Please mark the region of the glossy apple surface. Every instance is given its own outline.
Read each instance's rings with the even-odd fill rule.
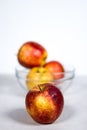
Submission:
[[[37,85],[38,87],[38,84],[48,83],[52,81],[53,80],[53,76],[46,68],[42,67],[35,67],[31,69],[28,73],[26,77],[27,79],[26,83],[27,87],[29,90],[35,88]]]
[[[28,113],[29,114],[30,114],[33,119],[37,122],[43,124],[48,124],[52,123],[58,119],[58,118],[61,114],[63,109],[64,103],[64,99],[62,94],[60,90],[53,85],[48,83],[47,85],[47,83],[45,84],[39,85],[39,89],[37,91],[31,90],[27,93],[25,100],[26,109]]]
[[[32,41],[30,41],[25,43],[19,48],[17,56],[17,58],[20,64],[25,67],[30,68],[37,66],[41,66],[45,64],[45,61],[47,57],[47,52],[45,48],[41,45],[39,43]]]
[[[64,73],[64,68],[62,64],[60,62],[56,61],[50,61],[48,62],[43,66],[46,68],[46,69],[52,73],[53,73],[54,77],[54,79],[59,79],[64,77],[63,71]]]

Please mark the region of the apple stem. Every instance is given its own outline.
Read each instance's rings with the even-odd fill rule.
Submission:
[[[42,90],[40,86],[39,84],[38,86],[40,90],[41,92]]]

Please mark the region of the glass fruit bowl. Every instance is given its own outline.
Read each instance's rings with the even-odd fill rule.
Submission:
[[[45,78],[45,82],[44,80],[40,81],[38,81],[40,80],[34,77],[32,81],[31,79],[27,77],[28,72],[29,74],[30,69],[27,69],[19,65],[17,66],[16,66],[15,70],[15,74],[18,82],[23,89],[27,92],[29,91],[30,87],[29,85],[32,85],[30,86],[34,85],[35,87],[39,85],[40,84],[47,83],[51,83],[55,85],[57,87],[63,92],[68,89],[68,88],[71,84],[75,76],[75,68],[71,65],[64,65],[64,68],[65,72],[60,73],[56,73],[57,76],[58,74],[59,78],[62,74],[62,77],[58,79],[49,80]],[[39,76],[37,75],[41,76],[41,73],[38,73],[38,71],[36,76]],[[34,73],[33,74],[34,76]]]

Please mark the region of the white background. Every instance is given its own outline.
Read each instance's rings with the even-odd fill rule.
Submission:
[[[24,42],[29,41],[31,40],[36,41],[43,45],[48,51],[49,56],[47,60],[52,60],[54,59],[66,64],[71,64],[75,66],[77,75],[87,75],[87,0],[0,0],[0,73],[6,73],[11,74],[9,73],[14,73],[14,69],[17,63],[17,57],[16,59],[17,52],[19,48]]]

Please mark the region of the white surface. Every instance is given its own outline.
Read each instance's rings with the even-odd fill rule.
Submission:
[[[87,0],[0,0],[0,73],[14,73],[14,68],[17,62],[16,55],[19,48],[23,43],[27,41],[32,40],[39,42],[48,50],[49,58],[47,59],[55,59],[60,61],[66,64],[71,64],[75,66],[77,71],[77,74],[87,74]]]
[[[45,125],[39,124],[33,121],[26,111],[25,106],[25,96],[26,94],[18,84],[14,76],[10,75],[0,75],[0,130],[30,130],[28,129],[35,130],[86,130],[87,128],[87,76],[82,76],[76,77],[71,87],[64,93],[65,103],[64,109],[61,116],[60,117],[55,123],[49,125]]]

